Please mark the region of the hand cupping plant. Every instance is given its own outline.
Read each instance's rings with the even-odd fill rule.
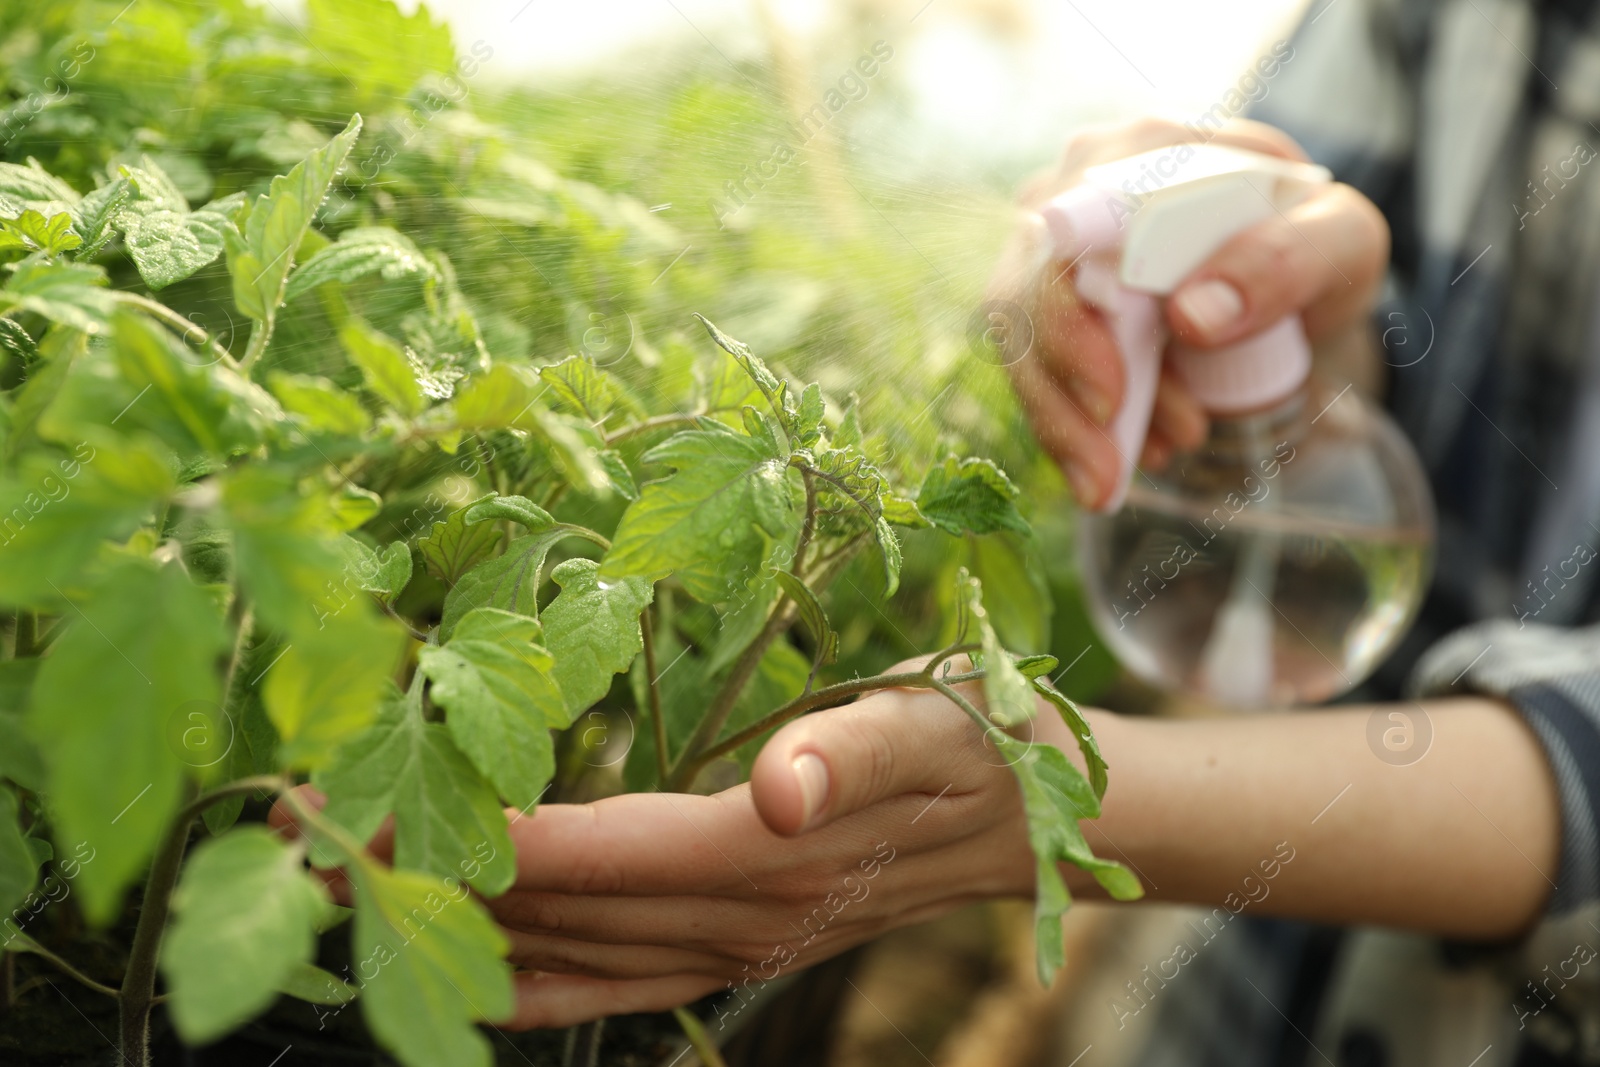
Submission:
[[[0,457],[0,598],[10,637],[0,669],[0,947],[118,999],[122,1056],[142,1064],[159,981],[175,1029],[191,1043],[220,1038],[287,994],[329,1007],[357,1000],[372,1034],[406,1065],[485,1064],[490,1047],[474,1025],[509,1013],[512,992],[503,938],[471,892],[492,898],[510,887],[516,866],[506,825],[546,801],[625,789],[690,789],[733,780],[769,732],[792,717],[892,685],[940,690],[988,730],[1018,777],[1037,857],[1039,970],[1047,979],[1061,963],[1060,915],[1069,903],[1057,862],[1080,865],[1118,898],[1140,892],[1124,868],[1091,855],[1076,821],[1098,815],[1106,771],[1083,717],[1045,680],[1054,659],[1008,655],[985,610],[978,579],[959,575],[953,641],[917,672],[834,679],[841,638],[826,608],[834,582],[872,556],[887,597],[901,580],[901,531],[930,528],[963,538],[1026,534],[1013,483],[985,458],[942,458],[909,482],[853,399],[833,404],[816,383],[800,387],[703,319],[710,341],[601,361],[591,352],[501,355],[491,335],[515,338],[515,308],[495,307],[491,331],[451,258],[361,211],[329,213],[361,151],[359,116],[282,175],[211,198],[192,173],[130,149],[81,190],[34,162],[0,164]],[[37,918],[52,878],[96,928],[137,913],[119,975],[93,977]],[[1042,696],[1077,734],[1088,778],[1057,751],[1009,738]],[[587,758],[592,717],[632,724],[621,776]],[[274,797],[293,809],[305,835],[292,843],[241,817],[247,801]],[[317,935],[348,922],[351,965],[336,974],[317,966]],[[343,868],[354,887],[352,911],[335,907],[308,865]],[[392,864],[373,857],[365,843],[392,816]],[[328,796],[318,811],[291,788],[307,780]],[[953,687],[981,679],[987,715]]]

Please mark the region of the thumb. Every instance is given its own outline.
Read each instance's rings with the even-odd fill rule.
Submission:
[[[763,821],[775,832],[788,837],[810,832],[886,799],[909,793],[970,792],[1005,770],[986,757],[984,732],[963,712],[937,693],[914,690],[885,690],[847,706],[808,715],[785,726],[766,744],[754,764],[750,782],[754,804]]]
[[[1363,314],[1381,280],[1388,259],[1389,235],[1385,219],[1372,203],[1349,186],[1334,183],[1286,213],[1275,215],[1233,237],[1179,287],[1168,304],[1168,318],[1178,338],[1204,348],[1227,344],[1258,333],[1292,312],[1303,312],[1307,333],[1314,340],[1347,324],[1351,317]]]

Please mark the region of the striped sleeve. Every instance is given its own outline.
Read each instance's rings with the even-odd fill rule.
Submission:
[[[1557,783],[1562,821],[1560,871],[1548,910],[1559,915],[1600,899],[1600,625],[1572,629],[1520,624],[1513,620],[1494,620],[1459,630],[1434,645],[1417,663],[1409,688],[1414,696],[1474,692],[1504,697],[1521,712],[1543,747]]]

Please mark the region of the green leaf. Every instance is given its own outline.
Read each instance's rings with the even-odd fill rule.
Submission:
[[[19,825],[19,805],[16,795],[11,788],[0,783],[0,915],[6,918],[0,922],[0,946],[8,939],[9,929],[15,929],[10,920],[15,910],[31,893],[37,881],[38,861]]]
[[[418,669],[431,680],[430,699],[447,710],[446,724],[457,745],[509,803],[526,811],[533,806],[555,773],[554,757],[549,728],[568,725],[562,692],[552,676],[554,663],[549,652],[535,643],[540,635],[540,622],[495,608],[477,608],[462,617],[446,645],[421,650]]]
[[[430,532],[419,541],[418,548],[429,571],[446,584],[453,584],[479,561],[496,547],[500,540],[500,532],[490,523],[469,523],[468,516],[473,504],[453,512],[446,520],[433,523]]]
[[[252,448],[260,442],[270,421],[280,416],[272,397],[225,367],[196,365],[178,340],[143,316],[124,310],[113,319],[116,367],[121,373],[121,388],[107,404],[124,399],[121,412],[114,409],[105,413],[107,423],[121,414],[129,420],[123,428],[143,427],[150,430],[183,456],[201,452],[224,456]],[[68,436],[66,413],[53,412],[59,428],[44,427],[61,439]],[[96,368],[94,361],[83,361],[78,372],[87,373]]]
[[[702,315],[695,315],[716,344],[733,357],[754,383],[786,430],[793,430],[796,411],[793,399],[789,394],[787,383],[778,378],[744,343],[728,336]]]
[[[538,374],[569,412],[597,424],[603,421],[618,407],[630,414],[637,412],[637,405],[631,402],[616,379],[583,356],[573,355],[553,365],[540,368]]]
[[[305,491],[288,471],[261,465],[243,465],[233,468],[222,485],[222,500],[233,539],[235,568],[259,615],[273,626],[293,634],[320,632],[326,624],[330,586],[336,588],[346,577],[347,559],[330,501],[325,495]]]
[[[985,670],[983,688],[989,718],[998,725],[1008,728],[1029,721],[1036,714],[1036,704],[1031,683],[1022,673],[1009,653],[1001,644],[983,602],[981,582],[963,570],[958,577],[958,585],[962,590],[966,615],[977,628],[982,646],[980,666]]]
[[[353,318],[338,332],[341,342],[350,359],[361,371],[368,389],[403,416],[412,417],[420,413],[427,404],[412,368],[400,346],[386,335],[371,328],[359,319]]]
[[[440,624],[440,640],[448,640],[460,618],[473,609],[490,607],[537,618],[537,593],[544,563],[549,551],[556,543],[571,534],[567,529],[555,528],[550,530],[514,539],[502,555],[479,563],[461,577],[446,596]]]
[[[99,267],[76,263],[54,262],[30,259],[19,263],[0,293],[0,306],[14,306],[88,334],[96,334],[103,330],[116,305],[116,299],[106,287],[106,273]]]
[[[391,544],[377,556],[378,568],[374,575],[362,585],[365,590],[378,594],[386,601],[392,603],[405,589],[413,576],[413,562],[410,548],[403,540]]]
[[[309,1003],[334,1006],[346,1004],[360,996],[357,988],[325,970],[309,963],[300,963],[292,967],[280,983],[279,992]]]
[[[541,532],[554,526],[555,520],[548,512],[523,496],[494,496],[469,506],[465,511],[464,522],[469,525],[499,520],[507,520],[518,523],[534,533]]]
[[[215,660],[230,644],[214,599],[188,581],[180,567],[155,568],[131,560],[116,567],[87,602],[73,607],[70,627],[43,660],[28,721],[47,760],[52,817],[58,843],[65,846],[86,842],[97,854],[93,863],[85,864],[77,883],[86,917],[99,925],[119,915],[122,890],[143,872],[144,864],[178,804],[183,771],[179,752],[168,743],[168,721],[186,705],[215,706],[221,698]]]
[[[1093,735],[1089,724],[1075,703],[1060,692],[1045,677],[1033,677],[1031,681],[1035,692],[1057,708],[1064,721],[1072,731],[1089,770],[1089,780],[1096,799],[1103,798],[1108,783],[1108,767]],[[1040,657],[1049,660],[1054,663],[1052,657]]]
[[[922,515],[940,529],[953,534],[968,532],[979,534],[1007,530],[1026,535],[1031,530],[1014,505],[1021,492],[991,460],[973,457],[962,459],[950,456],[940,465],[929,469],[922,484],[916,503]]]
[[[1041,676],[1050,675],[1060,663],[1056,657],[1046,654],[1035,654],[1020,657],[1016,661],[1017,668],[1023,675],[1031,681]]]
[[[343,533],[358,529],[378,514],[382,508],[382,499],[378,494],[347,481],[332,493],[331,512],[336,529]]]
[[[537,399],[524,370],[505,363],[496,363],[485,372],[471,375],[456,396],[454,403],[456,423],[461,429],[484,430],[511,428],[537,429],[531,414]]]
[[[636,577],[601,583],[596,562],[582,558],[568,560],[553,569],[551,576],[561,590],[541,614],[546,645],[555,658],[554,676],[565,699],[565,716],[549,725],[565,727],[609,692],[615,674],[625,672],[642,649],[640,616],[653,597],[653,585]]]
[[[777,542],[790,556],[798,533],[804,496],[798,473],[791,470],[780,442],[750,437],[721,427],[680,433],[646,453],[645,460],[674,467],[673,475],[644,485],[640,498],[626,510],[600,572],[603,579],[639,577],[654,581],[673,573],[694,598],[710,604],[727,598],[742,581],[755,574],[767,556],[768,540]]]
[[[269,1007],[296,969],[309,965],[317,946],[314,924],[322,908],[325,892],[303,869],[301,853],[265,827],[245,826],[199,846],[187,863],[172,902],[174,919],[161,944],[161,966],[170,992],[170,1015],[179,1034],[191,1044],[214,1040]]]
[[[196,273],[223,253],[227,234],[237,235],[232,217],[244,201],[244,194],[238,193],[191,212],[187,201],[153,159],[144,155],[139,167],[124,166],[121,173],[136,187],[137,195],[127,199],[111,220],[121,232],[142,279],[155,291]]]
[[[37,792],[45,788],[46,776],[42,755],[26,727],[26,716],[32,700],[32,691],[41,660],[30,658],[0,662],[0,777],[7,778],[26,789]]]
[[[47,219],[40,212],[29,209],[12,219],[0,219],[0,249],[15,248],[29,252],[42,251],[52,257],[80,247],[83,241],[72,229],[72,217],[64,211]]]
[[[41,357],[38,346],[31,336],[20,324],[9,318],[0,318],[0,350],[16,360],[20,366],[28,367]]]
[[[374,973],[362,986],[362,1011],[377,1040],[407,1067],[491,1067],[490,1043],[474,1022],[509,1017],[513,1004],[510,968],[502,961],[509,944],[487,913],[459,883],[403,870],[392,871],[364,863],[356,872],[356,913],[353,932],[353,952],[359,974]]]
[[[357,397],[341,389],[328,379],[314,376],[274,372],[268,379],[269,387],[287,412],[300,417],[304,424],[312,429],[340,436],[360,437],[371,427],[371,419]]]
[[[1115,900],[1135,900],[1144,893],[1138,881],[1123,865],[1094,856],[1077,824],[1079,820],[1099,817],[1105,784],[1105,765],[1081,715],[1040,678],[1027,679],[1001,645],[982,604],[981,584],[963,572],[958,580],[966,613],[979,632],[984,650],[975,658],[985,670],[983,686],[989,721],[1002,728],[1019,725],[1035,715],[1035,692],[1056,704],[1076,734],[1091,771],[1092,785],[1055,746],[1016,739],[1000,729],[987,731],[986,737],[1016,774],[1022,792],[1031,846],[1036,856],[1036,939],[1039,976],[1047,986],[1063,964],[1061,916],[1070,904],[1070,896],[1056,863],[1069,862],[1090,873]]]
[[[809,631],[816,646],[814,665],[819,667],[829,665],[837,659],[838,647],[838,635],[833,629],[820,602],[809,586],[796,576],[786,571],[778,571],[776,579],[782,589],[796,604],[800,617]]]
[[[507,821],[494,792],[452,740],[446,725],[424,721],[421,710],[422,682],[419,675],[408,694],[389,699],[372,727],[342,744],[328,764],[314,772],[313,783],[329,797],[324,814],[350,831],[358,840],[369,841],[389,814],[394,816],[394,865],[465,881],[487,896],[500,895],[515,878],[515,859],[507,829]]]
[[[825,405],[819,384],[811,383],[806,386],[802,393],[793,429],[793,438],[796,446],[809,448],[821,438],[825,413]]]
[[[317,56],[330,65],[326,77],[336,77],[357,93],[367,93],[385,104],[404,98],[426,74],[450,75],[457,59],[449,29],[443,22],[435,23],[426,6],[404,15],[398,6],[385,0],[312,0],[306,5],[309,39],[319,42]]]
[[[345,610],[329,618],[324,629],[301,633],[288,646],[267,674],[262,697],[268,716],[284,743],[279,757],[286,766],[315,767],[324,762],[335,747],[371,724],[399,657],[402,635],[395,623],[373,619],[364,610]]]
[[[29,158],[26,166],[9,163],[0,163],[0,213],[13,216],[25,209],[31,209],[50,216],[69,209],[80,200],[79,194],[69,185],[45,171],[35,159]]]
[[[258,322],[270,323],[283,299],[288,275],[294,264],[294,254],[311,226],[324,198],[360,133],[361,117],[356,114],[339,134],[285,174],[273,178],[268,192],[253,200],[240,223],[244,230],[224,233],[235,302],[240,311]]]
[[[82,261],[94,256],[114,235],[112,219],[134,193],[134,185],[126,178],[119,177],[83,197],[72,209],[73,227],[85,241],[76,258]]]
[[[887,491],[882,498],[883,518],[892,524],[909,528],[920,529],[930,528],[932,524],[920,511],[914,501]]]
[[[604,449],[597,455],[613,487],[619,495],[631,502],[639,499],[640,493],[636,482],[624,459],[618,451],[611,449]]]
[[[436,270],[410,239],[386,226],[350,229],[334,243],[316,252],[290,276],[285,294],[286,303],[317,286],[333,281],[348,284],[370,274],[379,273],[383,279],[392,281],[402,277],[417,275],[430,279],[438,278]]]
[[[899,540],[887,519],[880,517],[873,525],[873,534],[884,564],[885,582],[884,599],[893,597],[898,589],[903,557]]]
[[[80,579],[80,570],[108,538],[125,537],[141,523],[153,502],[171,489],[171,474],[142,451],[130,450],[121,457],[83,445],[68,458],[52,459],[37,452],[26,457],[14,478],[0,480],[0,603],[23,606],[57,604]],[[145,485],[128,477],[130,471],[114,471],[113,464],[119,457],[145,478]]]
[[[991,599],[986,606],[990,620],[1003,643],[1011,650],[1019,652],[1037,652],[1049,647],[1054,600],[1034,538],[1003,531],[989,535],[964,538],[964,556],[971,571],[987,589],[1004,591],[1004,596]]]

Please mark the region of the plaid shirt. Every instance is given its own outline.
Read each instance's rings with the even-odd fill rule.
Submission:
[[[1311,156],[1378,203],[1395,235],[1390,284],[1376,318],[1390,372],[1390,405],[1427,465],[1440,509],[1438,572],[1416,631],[1357,699],[1474,691],[1504,695],[1521,710],[1546,750],[1558,784],[1563,822],[1561,859],[1544,924],[1526,940],[1510,946],[1459,946],[1390,931],[1338,931],[1246,918],[1164,993],[1140,1065],[1390,1064],[1398,1066],[1600,1063],[1600,624],[1600,315],[1600,14],[1588,0],[1315,0],[1286,63],[1252,113],[1297,137]]]

